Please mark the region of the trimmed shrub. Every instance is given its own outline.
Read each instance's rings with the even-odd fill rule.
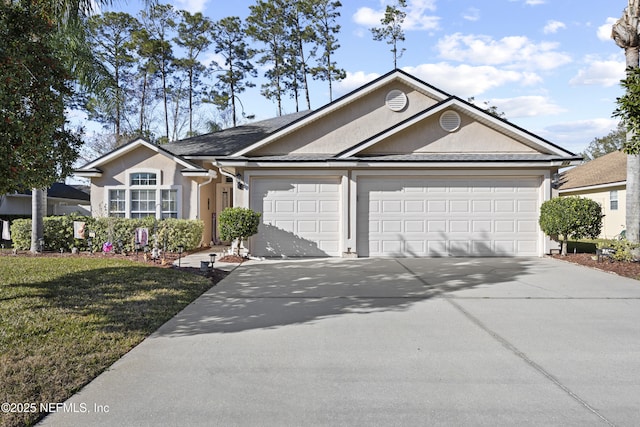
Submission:
[[[10,230],[14,248],[20,250],[26,250],[30,249],[31,245],[31,219],[16,219],[12,222]]]
[[[219,231],[221,239],[233,241],[238,240],[237,250],[239,255],[242,242],[251,236],[257,234],[260,221],[261,213],[259,213],[247,208],[234,207],[224,209],[219,217]]]
[[[199,246],[202,240],[202,236],[204,229],[204,223],[200,221],[173,219],[165,219],[160,224],[158,232],[158,245],[162,248],[166,244],[167,251],[178,252],[178,246],[182,245],[186,250],[190,250]]]
[[[166,237],[167,250],[175,252],[180,244],[187,250],[193,250],[200,245],[204,228],[203,222],[199,220],[187,220],[167,219],[159,221],[152,217],[148,217],[140,219],[131,219],[107,217],[98,218],[70,215],[69,216],[49,217],[44,217],[44,236],[46,249],[57,251],[61,249],[69,251],[74,247],[85,250],[101,251],[104,243],[109,242],[113,245],[114,250],[118,250],[121,245],[123,251],[131,252],[135,250],[135,229],[143,227],[149,230],[149,246],[153,247],[155,241],[154,237],[157,232],[157,243],[159,248],[163,248]],[[13,222],[11,230],[14,248],[21,250],[29,250],[31,245],[31,219],[20,219]],[[85,239],[73,239],[73,221],[82,221],[86,223]],[[89,240],[89,233],[95,233],[95,237]]]
[[[560,197],[545,201],[541,206],[540,211],[539,224],[543,232],[553,239],[562,243],[562,254],[567,255],[567,241],[570,239],[595,238],[600,234],[603,216],[601,206],[596,202],[590,199],[572,196],[570,197]]]

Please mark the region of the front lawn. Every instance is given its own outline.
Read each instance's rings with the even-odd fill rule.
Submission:
[[[97,257],[24,257],[0,256],[0,403],[52,403],[63,402],[210,287],[213,283],[207,278],[171,269],[158,268],[130,261]],[[45,414],[39,413],[0,413],[0,427],[30,425]]]

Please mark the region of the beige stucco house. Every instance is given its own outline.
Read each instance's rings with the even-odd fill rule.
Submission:
[[[626,163],[627,155],[621,151],[615,151],[563,172],[560,176],[559,183],[559,195],[564,196],[577,196],[589,198],[597,202],[601,205],[604,214],[601,238],[615,238],[622,230],[626,229]]]
[[[226,206],[247,206],[263,214],[259,233],[250,239],[249,250],[255,256],[342,256],[347,253],[363,256],[539,256],[549,251],[551,244],[538,227],[539,205],[553,196],[552,178],[560,169],[580,161],[580,157],[515,125],[494,116],[461,99],[444,92],[400,70],[395,70],[319,109],[261,121],[160,146],[138,139],[82,167],[77,174],[91,178],[92,209],[95,215],[176,217],[202,219],[206,226],[203,242],[216,241],[216,217]]]

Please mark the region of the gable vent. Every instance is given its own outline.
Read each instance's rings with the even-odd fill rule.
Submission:
[[[408,99],[405,93],[399,90],[392,90],[387,94],[385,102],[388,108],[393,111],[397,112],[401,111],[406,107]]]
[[[440,124],[443,129],[448,132],[453,132],[459,129],[461,123],[461,119],[458,113],[454,111],[449,110],[444,112],[440,117]]]

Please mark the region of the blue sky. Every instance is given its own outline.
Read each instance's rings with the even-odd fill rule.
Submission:
[[[624,53],[610,38],[611,26],[621,15],[627,1],[589,2],[588,6],[572,0],[407,0],[408,6],[404,29],[406,40],[402,45],[406,50],[397,63],[400,68],[441,89],[464,99],[474,97],[480,106],[486,101],[505,113],[508,120],[574,152],[581,152],[594,138],[606,135],[618,122],[610,116],[615,108],[615,99],[623,93],[618,82],[624,77]],[[369,28],[378,24],[388,0],[342,0],[339,41],[341,46],[336,55],[337,64],[347,71],[347,78],[335,86],[334,99],[393,69],[393,59],[387,43],[373,41]],[[172,0],[176,8],[203,13],[214,21],[230,15],[246,18],[254,0]],[[241,99],[247,114],[255,114],[257,120],[276,116],[276,106],[260,96],[258,87],[242,94]],[[324,82],[315,82],[311,93],[312,108],[318,108],[329,101]],[[143,3],[118,3],[110,9],[136,14]],[[285,113],[295,111],[294,101],[286,100]]]

